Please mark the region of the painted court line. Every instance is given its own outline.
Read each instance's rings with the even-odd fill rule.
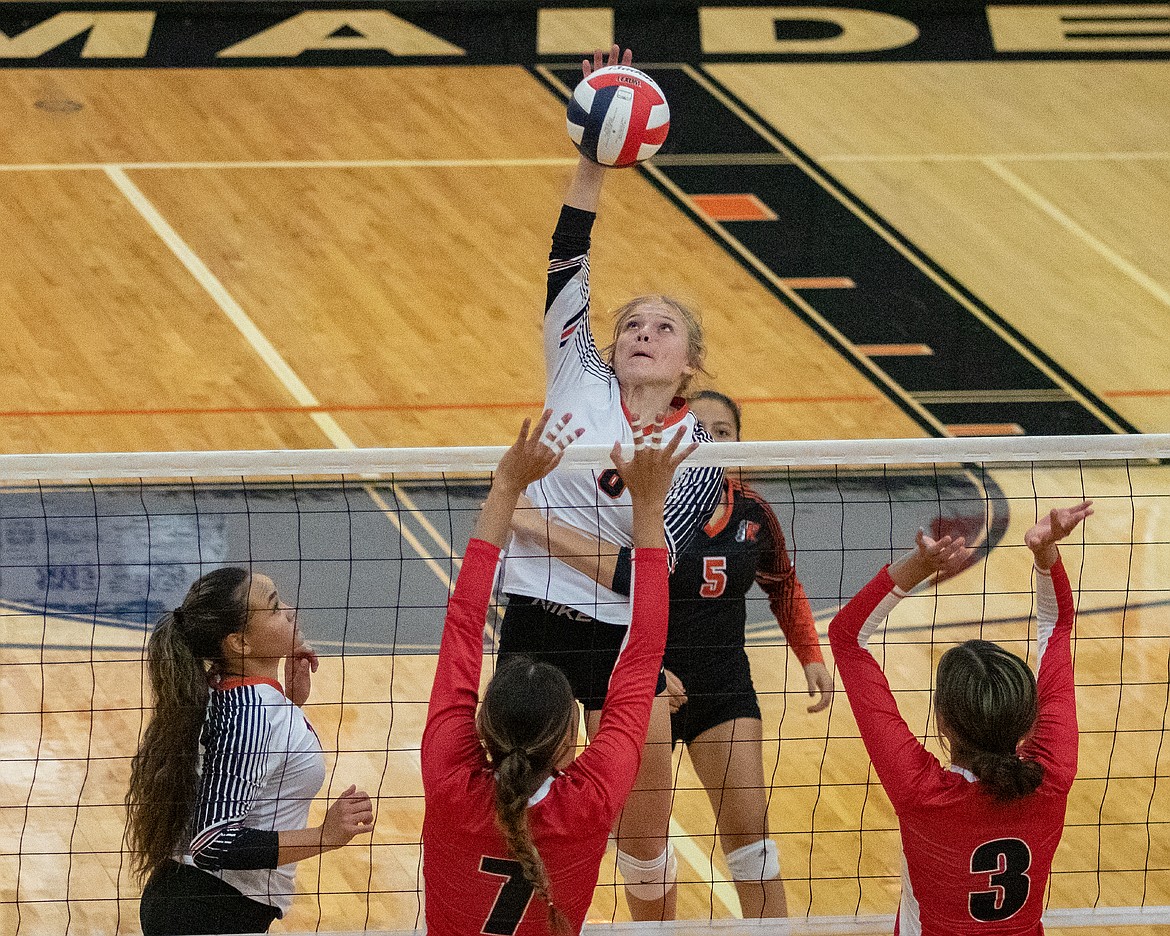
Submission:
[[[819,162],[863,163],[934,162],[975,162],[990,159],[1002,162],[1085,161],[1103,160],[1108,161],[1165,160],[1170,159],[1170,151],[1106,152],[1059,152],[980,154],[948,153],[896,154],[837,154],[817,156]]]
[[[59,163],[0,164],[0,171],[15,172],[91,171],[130,170],[203,169],[280,169],[381,168],[480,168],[571,167],[577,164],[577,157],[550,157],[518,159],[501,158],[491,159],[397,159],[375,160],[270,160],[183,161]]]
[[[1170,307],[1170,291],[1089,231],[1025,182],[1017,175],[993,159],[984,159],[983,163],[986,167],[1033,205],[1045,213],[1067,231],[1079,239],[1165,306]]]
[[[215,275],[182,238],[120,167],[105,167],[106,174],[132,205],[237,328],[249,344],[298,403],[315,409],[309,416],[337,449],[356,449],[354,442],[329,413],[320,411],[320,402]],[[450,580],[445,571],[423,548],[415,536],[370,485],[367,491],[404,538],[445,585],[450,589]],[[407,509],[448,555],[453,555],[450,547],[408,497],[396,489],[395,494]]]

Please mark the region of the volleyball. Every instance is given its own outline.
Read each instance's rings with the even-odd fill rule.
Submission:
[[[568,103],[566,119],[569,136],[583,155],[602,165],[615,168],[630,166],[654,156],[666,139],[670,122],[669,108],[662,90],[648,75],[628,65],[612,65],[597,69],[577,85]]]

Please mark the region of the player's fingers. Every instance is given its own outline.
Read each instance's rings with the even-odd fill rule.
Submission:
[[[531,433],[533,439],[539,439],[542,435],[547,425],[551,418],[552,410],[546,408],[538,419]]]
[[[687,459],[699,446],[699,442],[691,441],[685,449],[675,455],[671,459],[671,465],[672,469],[677,469],[679,465]],[[680,436],[683,430],[680,430]]]
[[[632,64],[632,60],[633,54],[631,49],[627,49],[624,54],[622,58],[622,64],[628,66]]]
[[[620,474],[619,475],[623,474],[628,464],[622,457],[621,452],[621,446],[620,442],[615,442],[611,450],[610,455],[611,460]]]
[[[680,426],[678,430],[673,435],[665,447],[664,452],[669,458],[673,459],[674,454],[680,446],[682,439],[685,434],[685,427]]]
[[[663,432],[662,416],[660,415],[651,426],[650,446],[656,449],[662,448]]]
[[[635,453],[639,452],[645,447],[646,441],[644,430],[639,415],[632,413],[630,423],[633,435]]]
[[[618,64],[621,52],[619,45],[615,43],[612,45],[610,50],[607,64],[611,66]]]

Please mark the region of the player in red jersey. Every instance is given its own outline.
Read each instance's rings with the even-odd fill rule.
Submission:
[[[934,708],[940,735],[949,750],[951,764],[945,768],[920,743],[901,716],[881,668],[865,644],[906,592],[934,573],[961,569],[971,555],[962,538],[933,540],[919,531],[916,548],[884,569],[836,615],[828,631],[838,671],[875,770],[899,818],[904,856],[902,893],[895,934],[948,936],[1042,934],[1043,894],[1063,828],[1067,799],[1076,773],[1078,734],[1070,640],[1074,616],[1073,595],[1056,545],[1092,512],[1091,501],[1052,511],[1029,530],[1024,540],[1034,555],[1038,622],[1038,676],[1019,658],[990,642],[974,639],[947,650],[937,667]]]
[[[636,443],[634,459],[625,463],[616,444],[611,458],[633,499],[633,619],[611,679],[597,732],[581,755],[573,759],[580,715],[568,680],[556,667],[517,654],[499,666],[476,717],[483,648],[483,630],[498,561],[520,493],[557,466],[561,454],[543,442],[549,410],[529,436],[527,420],[516,442],[501,460],[449,604],[421,751],[426,812],[423,829],[427,929],[432,936],[578,934],[591,901],[608,836],[637,776],[665,643],[668,614],[664,501],[676,469],[695,444],[679,451],[682,431],[661,449],[661,417],[648,444]],[[571,438],[550,439],[562,448]],[[635,416],[635,440],[643,438]]]

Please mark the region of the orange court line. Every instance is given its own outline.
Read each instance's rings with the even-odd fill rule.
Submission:
[[[790,288],[796,290],[835,289],[849,289],[857,287],[855,281],[848,277],[797,277],[793,278],[782,278],[781,282]]]
[[[868,345],[859,345],[855,347],[859,353],[869,357],[886,356],[931,356],[934,352],[930,346],[923,344],[872,344]]]
[[[960,437],[993,436],[1006,436],[1010,435],[1021,436],[1026,434],[1020,425],[1013,423],[988,423],[984,424],[952,424],[944,427],[951,436]]]
[[[748,193],[741,194],[700,194],[690,196],[706,216],[715,221],[770,221],[777,220],[777,215],[755,195]]]
[[[22,410],[0,411],[0,418],[105,417],[208,415],[257,415],[365,412],[428,411],[466,411],[512,409],[537,409],[542,405],[540,401],[506,401],[502,402],[380,404],[349,404],[302,406],[294,405],[259,407],[193,407],[73,410]],[[878,394],[866,395],[747,397],[738,400],[742,405],[771,404],[875,403],[883,399]]]

